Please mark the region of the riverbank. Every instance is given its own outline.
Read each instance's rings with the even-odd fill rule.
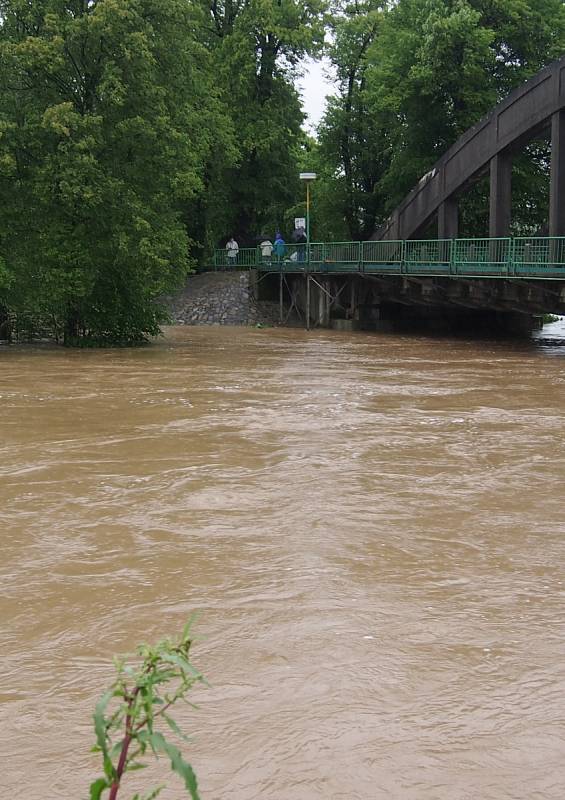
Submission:
[[[256,300],[251,289],[251,272],[209,272],[189,276],[183,290],[167,303],[174,323],[181,325],[277,325],[279,314],[278,303]]]

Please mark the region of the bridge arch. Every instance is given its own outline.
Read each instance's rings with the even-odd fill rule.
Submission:
[[[550,236],[565,236],[565,57],[546,67],[509,95],[487,115],[462,135],[412,190],[372,238],[376,240],[394,240],[414,238],[438,215],[438,238],[445,239],[458,237],[458,194],[470,181],[486,172],[490,172],[489,237],[504,237],[509,235],[511,218],[511,181],[513,153],[544,131],[551,129],[551,165],[549,231]]]

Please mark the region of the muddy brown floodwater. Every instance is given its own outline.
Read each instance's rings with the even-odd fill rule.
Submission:
[[[200,710],[182,710],[181,719],[196,741],[186,749],[199,777],[203,800],[563,800],[565,782],[565,327],[561,339],[517,343],[275,329],[175,328],[156,345],[139,350],[74,352],[54,348],[0,347],[0,506],[2,597],[0,715],[1,796],[13,800],[83,800],[98,769],[90,721],[93,705],[112,676],[111,655],[179,630],[192,610],[200,612],[195,660],[212,685],[195,693]],[[182,789],[172,776],[163,798],[180,800]]]

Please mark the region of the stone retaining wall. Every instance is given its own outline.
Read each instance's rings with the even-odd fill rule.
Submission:
[[[259,302],[255,300],[250,291],[250,274],[246,272],[211,272],[189,276],[184,289],[175,297],[170,299],[169,304],[171,315],[176,324],[187,325],[243,325],[264,324],[271,325],[278,324],[278,305],[274,303]]]

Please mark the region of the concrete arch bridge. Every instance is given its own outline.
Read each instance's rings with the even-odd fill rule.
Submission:
[[[282,322],[291,312],[302,318],[306,325],[329,325],[332,319],[351,319],[364,328],[385,325],[399,317],[418,319],[426,318],[458,326],[466,320],[475,325],[490,321],[506,329],[531,327],[535,316],[546,312],[565,314],[565,57],[545,68],[512,93],[465,133],[418,183],[369,242],[321,243],[289,247],[281,259],[262,260],[258,250],[239,250],[238,267],[258,270],[256,280],[258,294],[279,299]],[[512,198],[512,159],[528,142],[547,132],[551,138],[550,190],[548,236],[510,238]],[[488,174],[490,186],[488,237],[468,239],[458,238],[459,199],[473,181]],[[214,268],[226,268],[225,251],[215,252]],[[437,239],[423,238],[423,232],[437,222]]]

